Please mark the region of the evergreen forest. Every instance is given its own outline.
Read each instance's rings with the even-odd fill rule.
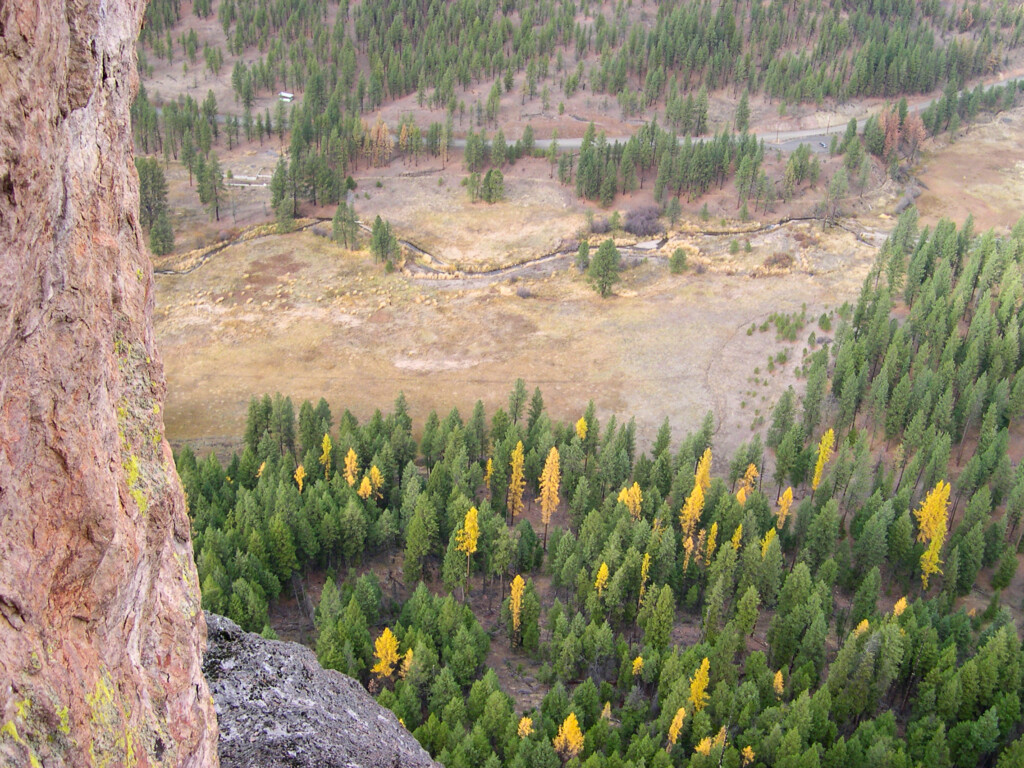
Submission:
[[[564,423],[547,413],[542,392],[516,380],[502,409],[463,404],[414,426],[404,396],[361,423],[351,412],[275,394],[251,400],[241,451],[226,462],[182,448],[175,457],[186,490],[204,607],[272,637],[268,609],[291,595],[300,603],[313,575],[327,577],[314,613],[319,662],[357,678],[447,768],[626,768],[778,766],[782,768],[1015,768],[1024,764],[1024,661],[1018,629],[1024,596],[1016,575],[1024,525],[1024,475],[1019,426],[1024,410],[1024,220],[1005,236],[946,221],[924,228],[912,207],[902,214],[853,303],[839,309],[832,339],[810,339],[799,388],[784,392],[761,427],[729,457],[716,452],[714,417],[682,436],[666,420],[652,444],[640,444],[635,422],[585,405]],[[447,14],[470,13],[471,2],[409,6],[388,30],[370,22],[378,6],[367,1],[339,33],[322,28],[323,46],[375,51],[404,39],[384,89],[432,87],[435,74],[504,70],[519,52],[525,65],[564,44],[607,46],[610,70],[619,65],[608,39],[632,40],[628,24],[578,30],[555,5],[509,2],[488,11],[510,21],[491,27],[494,44],[460,47],[468,61],[433,60],[417,47],[429,34],[469,33],[474,23],[439,23]],[[874,48],[870,18],[889,19],[885,34],[934,34],[952,19],[939,3],[859,3],[839,38],[829,11],[817,3],[777,3],[733,5],[721,29],[748,30],[727,65],[708,61],[692,75],[702,85],[734,82],[740,62],[783,50],[787,37],[771,49],[772,29],[816,35],[839,51],[835,87],[852,88],[859,60]],[[282,3],[221,5],[238,45],[268,44],[265,29],[296,44],[323,17],[322,5]],[[656,67],[678,55],[668,30],[687,23],[687,11],[658,6],[658,35],[638,36],[630,66]],[[506,658],[507,673],[533,679],[545,692],[539,704],[524,708],[500,682],[492,658]],[[978,20],[1008,42],[1018,29],[980,11]],[[783,24],[787,13],[806,13],[804,24]],[[955,58],[948,47],[934,49],[944,62]]]

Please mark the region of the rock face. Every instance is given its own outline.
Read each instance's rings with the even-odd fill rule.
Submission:
[[[152,332],[153,280],[137,219],[138,182],[131,156],[129,106],[137,87],[134,44],[142,19],[144,0],[3,0],[0,4],[0,765],[37,766],[123,765],[216,766],[216,719],[200,666],[205,630],[183,496],[162,431],[164,383]]]
[[[321,668],[311,650],[299,644],[265,640],[257,634],[247,633],[227,619],[208,613],[209,643],[203,667],[215,701],[220,728],[220,758],[222,768],[336,768],[440,768],[390,711],[380,706],[356,681],[338,672]]]

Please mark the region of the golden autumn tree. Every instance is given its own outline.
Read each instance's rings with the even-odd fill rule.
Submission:
[[[325,433],[321,444],[322,452],[318,462],[324,467],[325,475],[325,479],[329,479],[331,461],[332,443],[329,434]]]
[[[540,496],[537,500],[541,506],[542,520],[544,525],[543,546],[546,551],[546,540],[548,528],[553,512],[557,509],[559,502],[559,488],[561,480],[560,467],[560,458],[557,448],[553,446],[549,452],[540,479]]]
[[[609,577],[609,569],[606,562],[602,562],[597,573],[594,584],[599,596],[602,594],[603,590],[607,585]]]
[[[516,446],[511,455],[510,464],[511,471],[508,490],[507,506],[509,514],[509,525],[514,525],[516,517],[523,511],[523,493],[525,488],[524,469],[524,450],[522,441],[518,441]]]
[[[582,750],[584,743],[584,737],[582,733],[575,713],[570,712],[561,725],[556,736],[553,740],[553,747],[564,763],[577,756]]]
[[[406,678],[411,670],[414,660],[414,652],[412,648],[409,648],[403,658],[401,667],[399,671],[399,675],[402,679]]]
[[[616,501],[622,502],[627,508],[631,516],[635,520],[639,520],[641,515],[641,509],[643,498],[642,492],[639,483],[635,482],[631,487],[621,489]]]
[[[709,659],[705,657],[695,674],[690,680],[690,692],[689,699],[693,705],[695,713],[701,711],[707,704],[710,698],[706,691],[709,684]]]
[[[373,493],[372,484],[368,476],[364,476],[361,481],[357,493],[364,501]]]
[[[260,465],[257,471],[256,476],[257,479],[261,478],[266,466],[266,461],[264,460]]]
[[[467,511],[464,521],[463,527],[456,532],[457,549],[466,554],[467,562],[467,588],[468,588],[470,576],[470,561],[471,555],[477,551],[477,545],[479,537],[478,511],[474,506]]]
[[[742,761],[741,766],[744,768],[752,763],[755,757],[755,753],[753,749],[750,745],[746,745],[741,752]]]
[[[769,528],[761,542],[761,556],[763,560],[765,558],[769,547],[776,534],[776,528]]]
[[[743,526],[741,522],[737,527],[732,536],[730,542],[734,549],[738,551],[739,547],[742,542],[743,530]]]
[[[380,498],[382,494],[380,492],[383,485],[383,477],[381,472],[375,465],[371,465],[368,475],[374,497]]]
[[[686,716],[686,708],[680,707],[674,716],[669,728],[668,737],[668,744],[665,751],[671,751],[671,747],[676,744]]]
[[[490,456],[487,460],[486,465],[484,479],[484,483],[489,493],[490,491],[490,481],[493,474],[493,462]]]
[[[517,734],[520,739],[527,738],[533,731],[533,725],[532,718],[524,715],[520,720],[517,729]]]
[[[358,458],[354,449],[350,447],[345,457],[345,461],[344,476],[349,486],[354,486],[359,472]]]
[[[294,475],[294,479],[297,483],[299,492],[301,493],[303,489],[303,485],[306,474],[305,470],[302,464],[299,464],[295,471]]]
[[[521,575],[517,574],[511,583],[509,607],[512,620],[513,628],[511,643],[514,647],[515,639],[519,632],[521,624],[522,600],[525,589],[525,583]]]
[[[710,563],[715,551],[717,545],[718,523],[716,522],[712,524],[705,545],[704,555],[703,555],[705,563]]]
[[[378,660],[371,670],[378,678],[390,678],[399,659],[398,650],[398,641],[390,628],[386,627],[375,642],[375,655]]]
[[[581,442],[585,441],[588,433],[588,425],[585,417],[581,416],[579,420],[575,424],[575,431],[577,436]]]
[[[707,448],[701,457],[698,463],[695,475],[695,484],[701,487],[702,491],[707,491],[710,487],[711,481],[710,470],[711,472],[712,454],[711,449]]]
[[[901,616],[907,607],[907,600],[905,596],[899,599],[895,604],[893,608],[893,614],[895,618]]]
[[[949,483],[940,480],[937,484],[928,494],[914,514],[918,522],[919,528],[917,542],[930,542],[936,538],[940,530],[945,531],[947,516],[947,507],[951,489]]]
[[[641,565],[641,580],[639,592],[638,606],[642,605],[644,597],[646,593],[646,589],[649,578],[651,561],[651,557],[649,552],[645,552]]]
[[[923,588],[927,591],[930,576],[941,572],[939,555],[945,539],[947,524],[947,508],[950,491],[950,484],[940,480],[928,494],[914,514],[918,521],[919,528],[917,541],[929,543],[926,551],[922,554],[920,562],[921,566]]]
[[[737,499],[741,505],[745,504],[747,496],[754,488],[754,482],[759,474],[756,466],[751,462],[747,468],[741,481],[741,485],[736,494]]]
[[[694,486],[684,505],[679,517],[682,533],[682,537],[686,556],[684,560],[684,569],[688,566],[690,553],[693,549],[693,535],[702,512],[705,500],[703,487],[698,481]]]
[[[641,674],[643,670],[644,662],[642,655],[638,655],[632,662],[632,676],[635,677]]]
[[[812,482],[812,499],[814,491],[819,487],[825,465],[829,462],[832,456],[835,442],[834,430],[830,428],[823,434],[819,443],[818,452],[818,456],[814,471]]]
[[[784,691],[784,679],[782,670],[780,669],[774,674],[773,681],[773,690],[777,697],[781,697]]]
[[[793,502],[793,491],[792,487],[787,487],[786,491],[782,494],[779,500],[779,508],[777,513],[776,526],[777,530],[783,530]]]

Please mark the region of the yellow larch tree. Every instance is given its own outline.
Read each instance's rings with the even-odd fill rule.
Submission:
[[[564,763],[577,756],[582,750],[584,743],[584,737],[582,733],[575,713],[570,712],[560,727],[556,736],[553,740],[553,747]]]
[[[345,461],[344,476],[349,486],[354,486],[359,472],[358,458],[353,448],[350,447],[345,457]]]
[[[854,637],[859,637],[865,633],[869,628],[869,619],[863,619],[856,627],[853,632]]]
[[[737,492],[736,497],[740,504],[745,504],[747,496],[754,488],[754,483],[759,474],[756,466],[751,462],[747,468],[742,479],[740,488]]]
[[[585,441],[588,433],[588,424],[585,417],[581,416],[579,420],[575,424],[575,431],[577,436],[581,442]]]
[[[261,478],[264,470],[266,466],[266,461],[264,460],[259,467],[256,474],[257,479]]]
[[[603,590],[606,586],[609,578],[609,569],[606,562],[602,562],[599,568],[596,576],[594,585],[597,590],[599,596],[602,594]]]
[[[784,679],[782,669],[779,669],[775,674],[773,678],[773,689],[777,697],[782,697],[784,690]]]
[[[532,718],[524,715],[520,720],[517,729],[517,736],[522,739],[527,737],[533,733],[533,727]]]
[[[383,477],[381,472],[375,465],[371,465],[368,476],[374,496],[380,498],[382,494],[380,492],[383,485]]]
[[[470,561],[471,555],[477,551],[477,547],[479,536],[478,511],[475,507],[471,507],[465,515],[463,527],[456,532],[457,550],[464,552],[467,558],[467,589],[469,584],[470,574]]]
[[[712,460],[712,453],[709,447],[702,455],[698,463],[695,475],[695,484],[701,487],[702,491],[710,489],[711,479],[710,473]]]
[[[707,565],[706,561],[704,560],[705,546],[707,531],[703,528],[699,531],[694,548],[698,564]]]
[[[944,542],[947,530],[947,508],[950,491],[950,484],[940,480],[928,494],[914,514],[918,521],[919,529],[917,541],[929,543],[926,551],[922,554],[920,562],[921,566],[923,588],[927,591],[930,576],[941,572],[939,555]]]
[[[399,676],[403,679],[407,677],[412,667],[414,660],[414,653],[412,648],[409,648],[403,658],[401,667],[399,671]]]
[[[686,708],[680,707],[675,714],[671,722],[668,734],[668,745],[665,751],[671,751],[671,747],[676,744],[686,716]]]
[[[689,565],[689,554],[693,549],[693,535],[704,507],[704,490],[700,483],[696,483],[681,510],[679,518],[682,531],[683,544],[687,554],[684,560],[684,569]]]
[[[525,583],[521,575],[517,574],[511,583],[510,592],[510,601],[509,605],[513,626],[513,633],[512,644],[520,628],[521,622],[522,600],[525,588]]]
[[[761,556],[763,560],[765,558],[770,545],[776,534],[776,530],[773,528],[769,528],[761,542]]]
[[[641,582],[639,592],[638,606],[642,604],[646,592],[646,588],[649,577],[651,561],[651,557],[649,552],[645,552],[642,560],[641,569]]]
[[[817,490],[821,481],[823,472],[825,466],[831,459],[835,442],[834,430],[830,428],[822,436],[819,443],[818,456],[814,471],[812,482],[812,493]]]
[[[944,530],[941,537],[937,537],[933,539],[926,550],[922,555],[920,560],[922,573],[922,579],[923,589],[927,592],[929,581],[929,576],[936,574],[942,574],[940,566],[941,562],[939,555],[945,534]]]
[[[636,677],[641,674],[643,670],[644,662],[642,655],[638,655],[632,662],[632,676]]]
[[[489,457],[487,460],[484,478],[484,483],[489,493],[490,490],[490,481],[493,474],[493,460]]]
[[[638,483],[634,482],[632,486],[622,489],[619,494],[617,500],[625,505],[634,520],[639,520],[641,515],[641,509],[643,497],[641,489]]]
[[[509,525],[513,525],[517,516],[523,511],[523,493],[525,488],[524,471],[524,450],[522,441],[519,441],[512,452],[510,462],[511,472],[508,490],[507,505],[509,516]]]
[[[541,507],[541,517],[544,527],[543,546],[546,551],[546,539],[548,527],[553,513],[557,508],[559,503],[560,469],[560,458],[557,448],[553,446],[550,450],[541,474],[540,483],[540,496],[537,500]]]
[[[786,491],[782,494],[779,500],[779,508],[777,514],[776,527],[779,531],[783,529],[787,520],[793,500],[793,491],[792,487],[787,487]]]
[[[294,475],[294,479],[297,483],[299,492],[301,493],[303,489],[303,485],[306,474],[305,470],[302,464],[299,464],[295,471]]]
[[[707,537],[707,540],[705,546],[704,559],[706,563],[710,563],[716,549],[717,543],[718,525],[716,521],[712,525]]]
[[[611,717],[611,712],[610,701],[606,701],[603,707],[599,718],[606,721],[610,721]]]
[[[318,462],[324,467],[325,475],[325,479],[329,479],[331,461],[332,443],[329,434],[325,433],[321,444],[322,452]]]
[[[742,522],[737,527],[733,534],[731,538],[731,544],[737,552],[742,542],[743,528]]]
[[[741,765],[744,768],[752,763],[755,757],[755,753],[751,746],[747,745],[741,752],[742,761]]]
[[[373,493],[372,484],[368,476],[364,476],[361,481],[357,493],[364,501]]]
[[[709,700],[709,696],[707,693],[707,688],[709,684],[709,659],[705,657],[696,673],[690,680],[690,694],[689,698],[694,708],[694,712],[698,712],[706,706]]]
[[[698,753],[704,756],[710,755],[712,742],[711,737],[703,737],[695,747],[695,753]]]
[[[894,617],[900,617],[907,607],[907,600],[905,596],[899,599],[895,604],[893,608],[893,613]]]
[[[386,627],[375,642],[375,655],[378,660],[371,671],[380,678],[390,678],[398,661],[398,641],[390,628]]]
[[[917,538],[918,542],[930,542],[936,538],[941,527],[943,535],[945,531],[947,516],[947,507],[951,489],[949,484],[941,480],[937,484],[928,494],[914,514],[918,522],[919,530]]]

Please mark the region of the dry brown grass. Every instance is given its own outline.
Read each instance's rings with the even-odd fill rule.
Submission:
[[[157,332],[168,378],[167,423],[170,439],[221,449],[237,446],[250,397],[279,390],[297,401],[325,396],[337,412],[347,407],[363,420],[405,391],[418,425],[432,408],[444,413],[456,406],[467,416],[475,400],[482,399],[490,412],[503,405],[515,377],[541,389],[554,418],[575,419],[592,398],[601,415],[635,416],[643,443],[651,438],[666,415],[677,433],[698,427],[706,411],[715,412],[721,456],[750,436],[750,424],[793,379],[803,344],[790,345],[790,363],[769,376],[764,364],[780,347],[769,334],[746,335],[747,327],[776,311],[799,311],[803,302],[814,315],[854,295],[873,254],[843,232],[825,235],[830,250],[846,255],[840,261],[808,250],[788,277],[753,280],[750,275],[765,257],[755,237],[750,254],[728,257],[727,242],[699,244],[710,271],[702,275],[670,276],[662,253],[625,273],[614,297],[602,301],[571,268],[542,278],[493,281],[430,281],[384,274],[366,253],[349,253],[313,234],[306,232],[260,239],[227,248],[187,276],[158,276]],[[515,294],[526,285],[530,299]]]

